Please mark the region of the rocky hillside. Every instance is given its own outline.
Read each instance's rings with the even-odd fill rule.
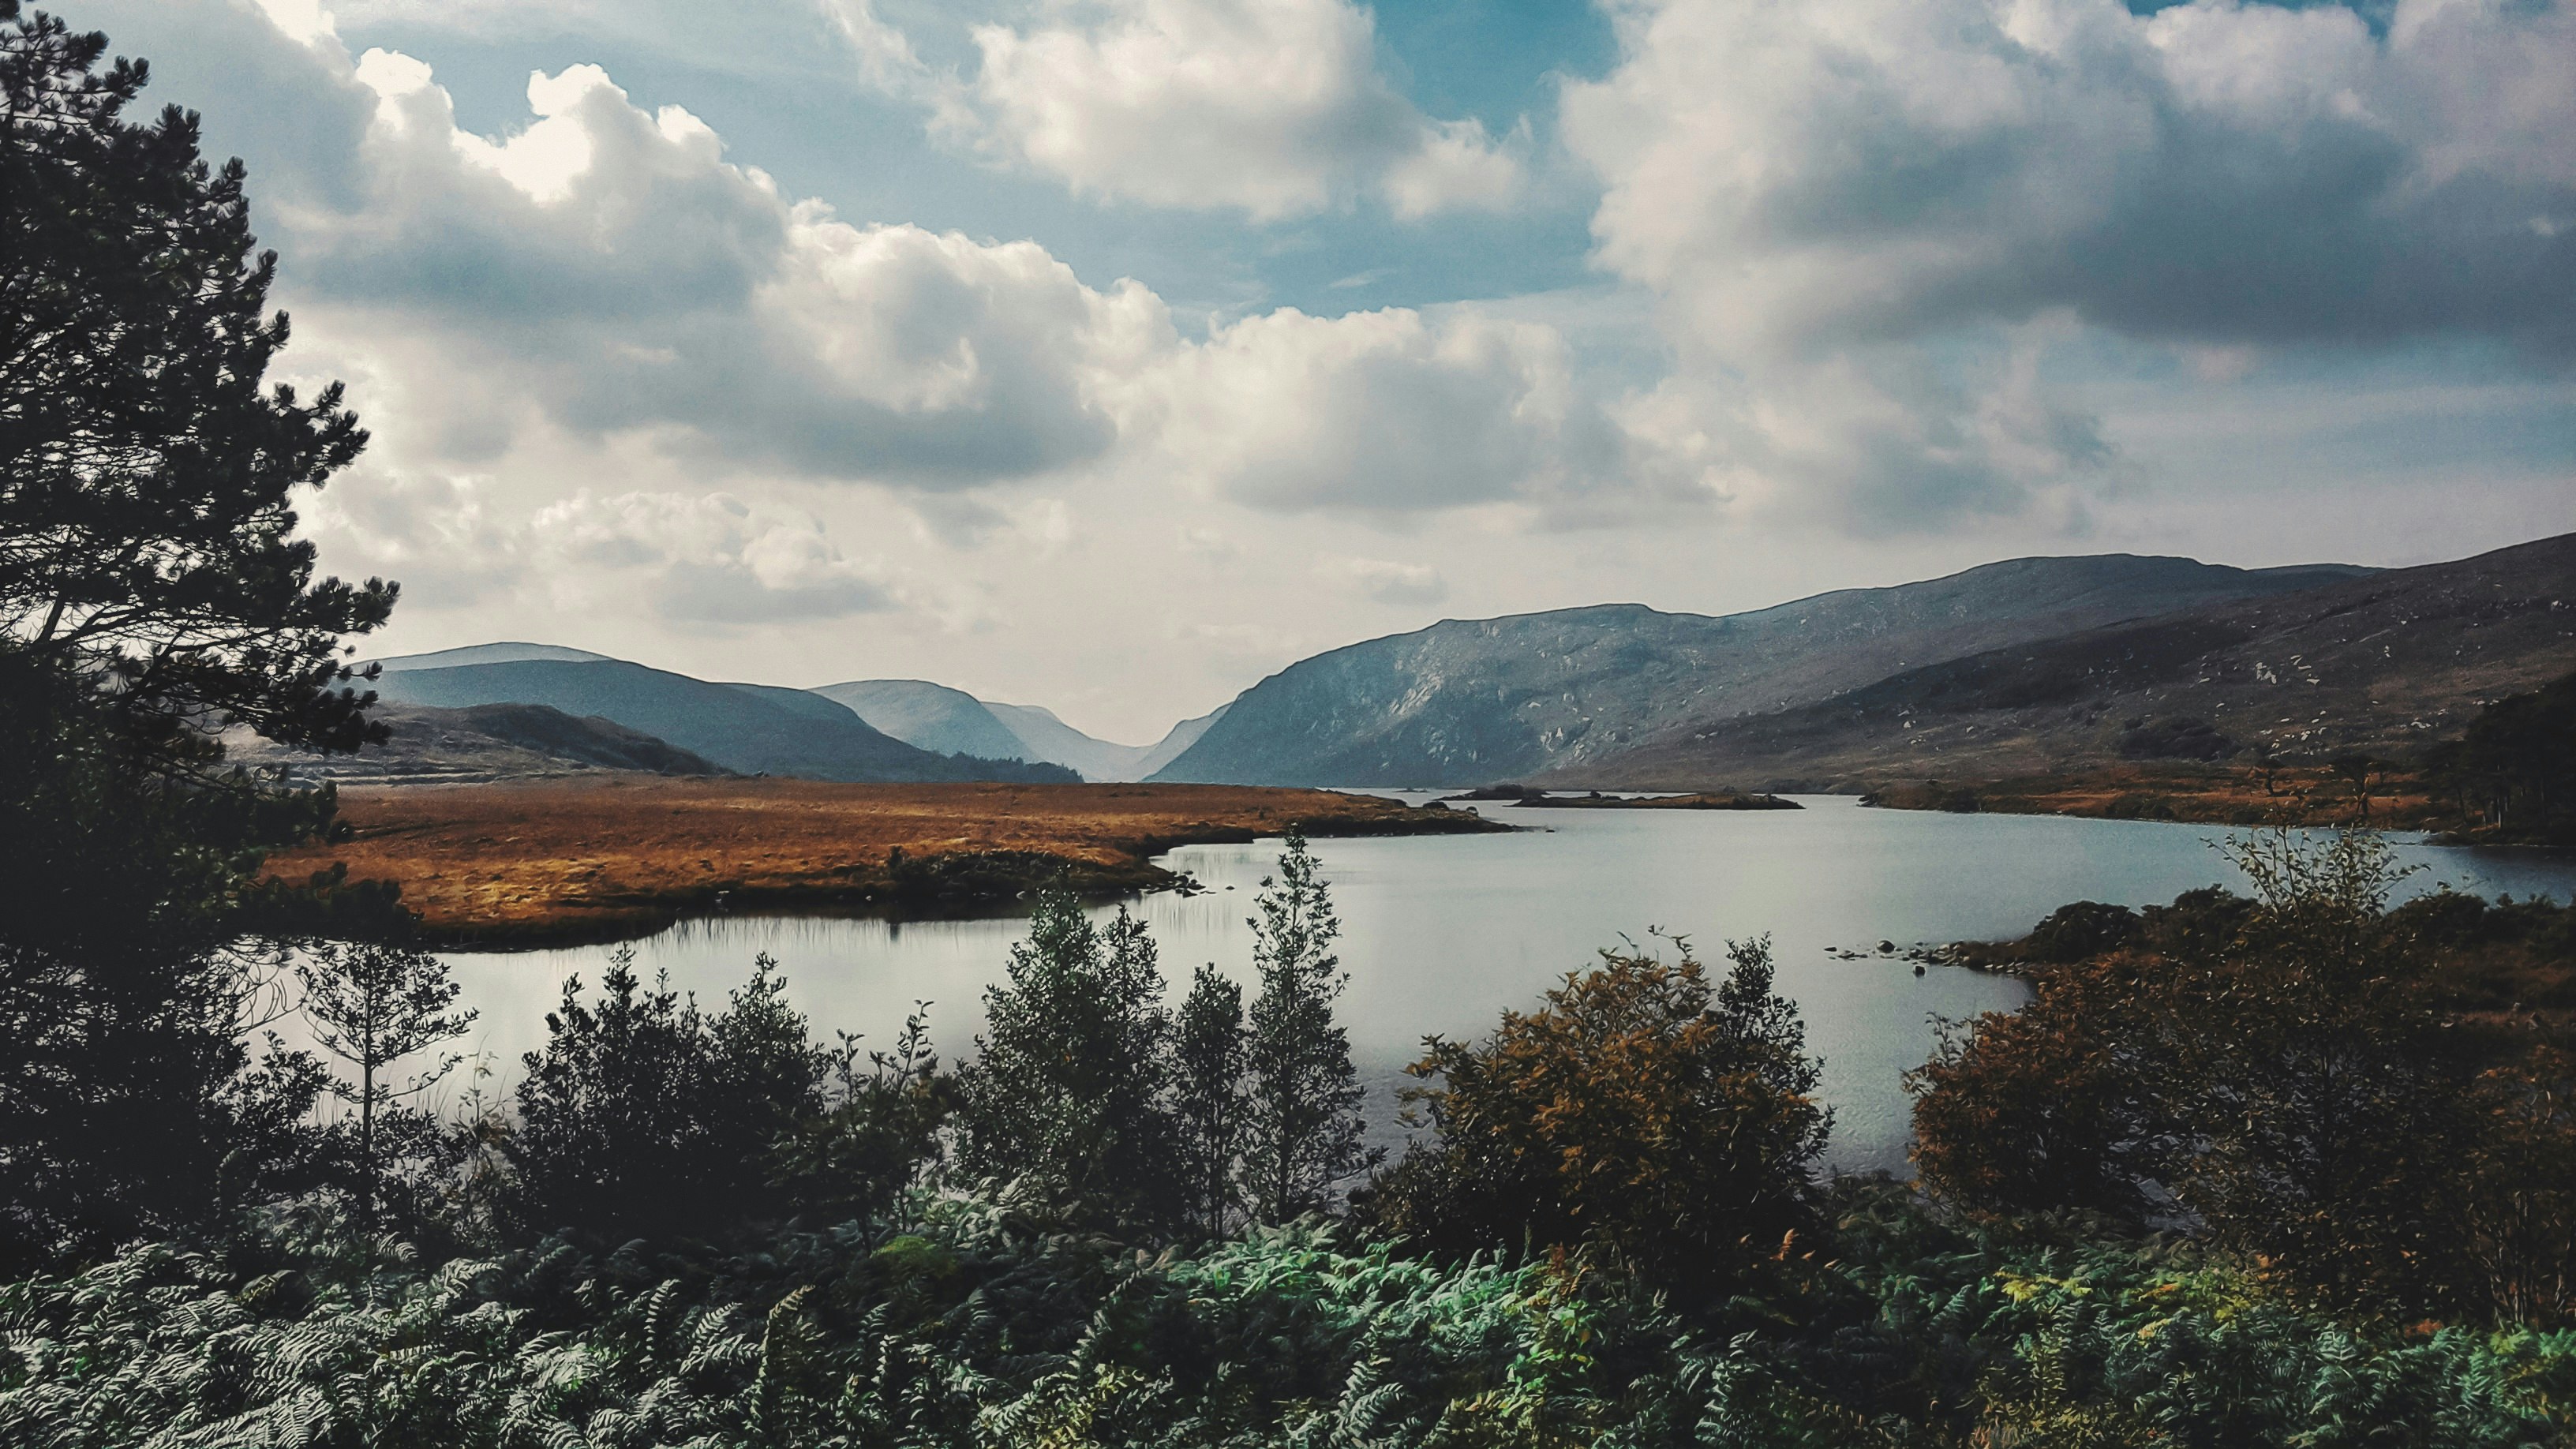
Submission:
[[[1753,717],[1695,721],[1614,757],[1568,763],[1551,772],[1549,783],[1634,787],[1849,788],[1923,778],[1988,779],[2138,761],[2250,762],[2266,751],[2307,764],[2350,751],[2397,757],[2459,731],[2486,700],[2527,690],[2576,668],[2576,534],[2452,562],[2371,575],[2285,596],[2205,605],[2145,621],[2084,630],[1896,672],[1827,699]]]
[[[622,661],[599,659],[521,658],[493,662],[388,670],[375,686],[387,702],[450,708],[503,703],[544,704],[569,715],[601,717],[699,755],[731,771],[849,782],[921,782],[945,780],[1066,781],[1072,776],[1061,767],[936,753],[916,748],[871,727],[847,707],[806,691],[779,687],[715,683]]]
[[[576,717],[545,705],[502,703],[455,709],[380,703],[373,716],[391,727],[392,739],[350,755],[319,755],[285,749],[241,729],[226,737],[228,757],[247,765],[285,767],[294,778],[352,783],[473,783],[609,771],[712,777],[730,772],[695,754],[600,717]]]
[[[1584,770],[1666,737],[1721,721],[1797,708],[1924,664],[2204,605],[2277,596],[2353,579],[2368,572],[2338,565],[2251,571],[2174,558],[2107,555],[2012,560],[1917,584],[1831,593],[1755,612],[1721,617],[1665,613],[1637,605],[1607,605],[1480,621],[1446,621],[1419,632],[1360,643],[1300,662],[1247,690],[1197,742],[1151,779],[1246,784],[1453,785]]]

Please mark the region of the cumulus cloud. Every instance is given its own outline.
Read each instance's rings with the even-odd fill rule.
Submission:
[[[850,225],[819,203],[789,201],[763,171],[730,163],[715,132],[679,106],[644,110],[595,65],[533,75],[526,88],[531,122],[498,139],[460,128],[450,96],[419,60],[379,49],[350,60],[327,32],[298,42],[317,118],[344,124],[346,163],[264,178],[292,241],[298,291],[380,317],[388,334],[437,337],[457,361],[455,391],[503,388],[565,426],[599,435],[658,430],[669,451],[811,476],[941,490],[1036,474],[1097,459],[1118,436],[1103,393],[1173,341],[1161,301],[1133,282],[1094,290],[1034,243],[991,244],[903,225]],[[453,410],[497,427],[513,410],[467,404]],[[352,117],[338,103],[355,91],[369,103]]]
[[[1403,606],[1425,606],[1437,604],[1448,596],[1448,584],[1437,568],[1430,565],[1364,557],[1328,560],[1320,566],[1319,573],[1378,603]]]
[[[680,106],[642,107],[596,65],[530,76],[525,123],[488,136],[460,125],[451,95],[421,60],[378,48],[351,57],[325,23],[305,16],[294,34],[237,35],[321,134],[337,135],[343,160],[261,177],[290,247],[299,299],[320,299],[359,365],[380,372],[401,399],[408,443],[480,467],[541,431],[640,447],[698,471],[881,483],[907,492],[939,537],[970,544],[996,536],[1012,515],[976,494],[1011,481],[1100,471],[1161,486],[1175,461],[1218,494],[1262,508],[1396,514],[1613,486],[1618,429],[1576,382],[1556,331],[1453,307],[1435,318],[1400,310],[1322,319],[1291,311],[1236,321],[1203,340],[1182,336],[1162,299],[1136,280],[1090,285],[1034,241],[993,242],[896,223],[855,225],[728,157],[717,133]],[[1346,54],[1317,85],[1391,110],[1452,160],[1473,149],[1461,128],[1421,122]],[[1328,20],[1366,57],[1366,13],[1333,11]],[[1128,17],[1149,28],[1199,22],[1158,9]],[[871,30],[888,65],[903,63],[887,36]],[[844,6],[844,22],[876,24],[864,7]]]
[[[1470,307],[1431,314],[1397,308],[1326,319],[1286,309],[1218,327],[1205,344],[1176,352],[1151,382],[1158,438],[1178,466],[1221,496],[1269,510],[1399,513],[1501,502],[1557,500],[1616,485],[1628,440],[1602,407],[1576,383],[1567,346],[1553,329],[1496,318]]]
[[[2576,288],[2576,163],[2576,7],[2491,0],[2401,0],[2384,34],[2337,5],[2291,9],[2204,0],[2140,16],[2109,0],[1637,0],[1620,8],[1624,62],[1602,81],[1569,87],[1562,104],[1568,145],[1600,172],[1606,189],[1594,226],[1601,261],[1665,295],[1679,334],[1728,358],[1804,353],[2059,310],[2130,335],[2200,343],[2371,343],[2420,333],[2471,332],[2510,337],[2561,354],[2576,343],[2576,310],[2538,303]]]
[[[1623,60],[1607,77],[1564,92],[1562,134],[1606,188],[1592,225],[1599,262],[1652,292],[1678,367],[1629,417],[1724,496],[1802,507],[1871,533],[2038,510],[2080,527],[2086,489],[2120,472],[2102,423],[2051,383],[2050,350],[2092,327],[2173,347],[2195,367],[2247,369],[2265,348],[2381,346],[2424,335],[2499,337],[2541,359],[2576,349],[2576,310],[2538,302],[2576,290],[2576,240],[2553,229],[2576,198],[2576,8],[2490,0],[2402,0],[2384,33],[2336,5],[2297,9],[2206,0],[2137,16],[2115,0],[1631,0],[1617,8]]]
[[[641,491],[603,497],[584,491],[537,511],[528,528],[532,552],[550,564],[576,563],[579,577],[620,576],[632,580],[651,609],[676,622],[730,624],[839,617],[894,609],[898,599],[877,569],[847,557],[815,519],[748,504],[732,495]]]
[[[488,479],[432,473],[391,473],[363,466],[300,502],[300,533],[316,543],[333,569],[345,574],[392,578],[402,585],[405,605],[432,609],[460,607],[508,593],[526,578],[521,538],[490,506]]]
[[[1475,118],[1441,122],[1424,116],[1394,90],[1376,66],[1373,16],[1348,0],[1109,0],[1087,23],[1062,10],[1032,29],[987,24],[973,31],[982,62],[960,109],[945,122],[983,150],[1057,177],[1079,192],[1168,207],[1237,208],[1263,220],[1319,211],[1371,192],[1407,219],[1456,208],[1496,208],[1510,203],[1524,184],[1519,137],[1497,139]]]

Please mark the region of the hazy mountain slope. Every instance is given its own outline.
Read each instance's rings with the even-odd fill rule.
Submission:
[[[1141,779],[1149,777],[1169,764],[1198,741],[1210,727],[1225,716],[1231,705],[1222,705],[1210,713],[1181,722],[1172,727],[1161,741],[1148,748],[1135,767],[1135,778]]]
[[[817,687],[810,692],[846,706],[882,732],[923,749],[941,753],[960,753],[990,758],[1039,758],[979,700],[963,691],[923,680],[868,680]]]
[[[1052,760],[1078,770],[1086,779],[1098,781],[1130,781],[1142,778],[1141,764],[1154,747],[1125,745],[1098,739],[1063,722],[1051,710],[1038,706],[1004,704],[987,701],[985,705],[997,721],[1020,740],[1031,758]]]
[[[2106,555],[2012,560],[1917,584],[1832,593],[1750,613],[1713,618],[1622,604],[1462,622],[1353,645],[1300,662],[1245,691],[1201,738],[1153,779],[1256,784],[1440,785],[1481,783],[1601,761],[1681,726],[1798,706],[1924,663],[2213,602],[2292,592],[2364,574],[2343,566],[2251,571],[2175,558]]]
[[[320,755],[285,749],[241,729],[226,736],[228,756],[245,764],[286,766],[297,778],[376,783],[457,783],[547,776],[605,770],[705,776],[729,773],[706,759],[600,717],[577,718],[545,705],[510,703],[451,709],[380,702],[371,715],[391,727],[392,739],[350,755]]]
[[[622,661],[527,660],[389,672],[375,685],[382,697],[397,702],[454,708],[509,702],[544,704],[574,715],[603,717],[691,751],[731,770],[847,781],[914,781],[952,779],[1060,779],[1062,773],[1009,762],[964,760],[917,749],[872,728],[845,706],[793,689],[713,683]]]
[[[2457,561],[2400,570],[2283,597],[2204,606],[2147,622],[2090,630],[1904,671],[1829,699],[1777,713],[1688,729],[1618,757],[1576,765],[1550,778],[1574,785],[1696,788],[1722,781],[1757,788],[1867,784],[1930,778],[1969,781],[2143,759],[2233,759],[2265,746],[2307,762],[2349,749],[2396,755],[2457,731],[2485,700],[2531,688],[2576,668],[2576,534]]]
[[[389,672],[483,664],[535,661],[577,662],[599,662],[608,660],[608,656],[565,646],[509,641],[462,647],[429,653],[390,657],[372,662]]]

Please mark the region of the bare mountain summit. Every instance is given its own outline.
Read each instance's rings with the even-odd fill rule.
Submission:
[[[1831,593],[1758,611],[1716,618],[1616,604],[1476,621],[1445,621],[1422,631],[1355,644],[1295,664],[1244,692],[1197,742],[1151,779],[1211,783],[1303,785],[1460,785],[1523,777],[1605,762],[1652,739],[1729,719],[1795,708],[1924,664],[2206,604],[2291,593],[2367,574],[2346,565],[2247,570],[2177,558],[2105,555],[2004,561],[1923,583]]]

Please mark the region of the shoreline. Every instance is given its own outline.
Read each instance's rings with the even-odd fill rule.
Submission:
[[[287,884],[344,868],[348,887],[389,882],[418,921],[414,938],[427,945],[525,950],[603,944],[658,932],[689,919],[742,915],[822,914],[928,920],[1005,914],[1032,890],[1059,883],[1097,900],[1181,887],[1185,879],[1152,859],[1186,844],[1250,843],[1298,827],[1314,838],[1492,833],[1515,828],[1468,812],[1328,791],[1193,785],[842,784],[771,778],[716,780],[619,776],[485,785],[344,787],[341,812],[352,838],[272,856],[265,874]]]

